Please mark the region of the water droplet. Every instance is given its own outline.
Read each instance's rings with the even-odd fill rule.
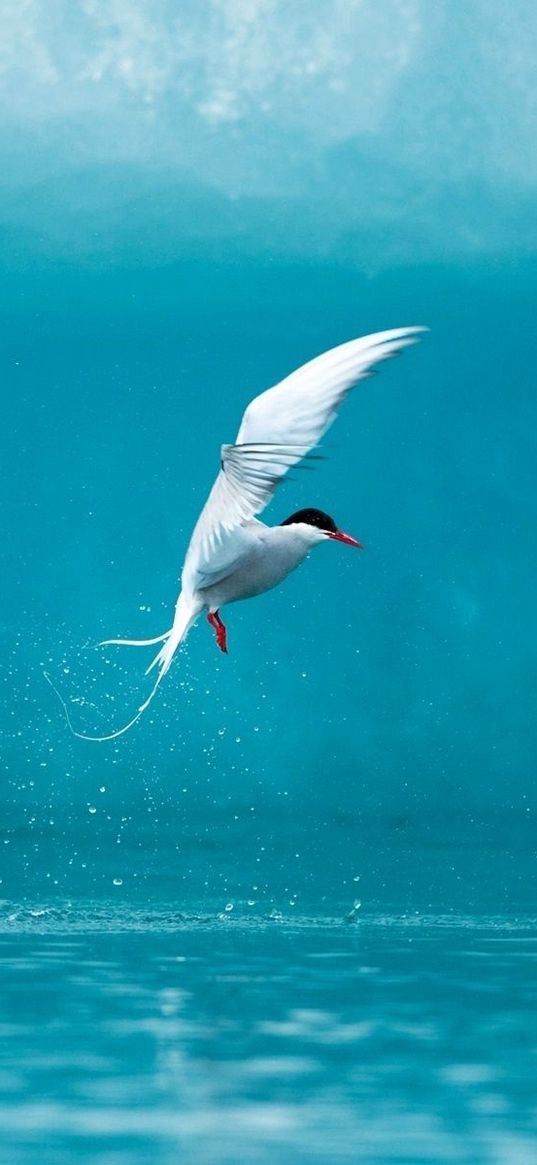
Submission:
[[[234,908],[234,904],[232,903],[227,903],[225,907],[225,911],[228,912],[232,911]]]
[[[255,901],[256,900],[250,899],[247,902],[248,906],[253,906],[256,904]]]
[[[99,788],[99,792],[102,793],[106,792],[106,788],[104,785]]]
[[[94,815],[97,811],[95,806],[92,805],[88,807],[88,809],[90,814]]]
[[[353,881],[355,882],[358,882],[360,879],[360,875],[356,875],[353,877]]]
[[[116,886],[121,886],[123,883],[123,879],[119,878],[114,878],[113,881],[113,885]]]

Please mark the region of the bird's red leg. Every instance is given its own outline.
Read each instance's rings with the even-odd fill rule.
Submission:
[[[208,621],[215,631],[216,635],[216,641],[219,648],[223,653],[227,653],[227,633],[225,625],[221,619],[218,611],[214,612],[209,612],[207,617]]]

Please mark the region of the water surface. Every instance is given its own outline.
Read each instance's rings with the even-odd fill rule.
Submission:
[[[537,1139],[537,1112],[535,1103],[537,918],[375,914],[343,918],[248,914],[247,903],[219,912],[184,912],[164,905],[151,911],[103,902],[99,904],[40,906],[4,904],[0,926],[2,1041],[1,1065],[4,1159],[11,1165],[64,1165],[72,1161],[104,1165],[172,1165],[179,1161],[224,1165],[245,1161],[404,1163],[533,1164]]]

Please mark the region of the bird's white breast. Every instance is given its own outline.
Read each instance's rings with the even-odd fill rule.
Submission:
[[[252,531],[252,549],[241,561],[235,570],[214,586],[206,588],[199,592],[209,607],[216,609],[235,601],[255,596],[278,585],[286,576],[303,562],[312,547],[312,541],[307,531],[297,526],[266,527],[257,522]]]

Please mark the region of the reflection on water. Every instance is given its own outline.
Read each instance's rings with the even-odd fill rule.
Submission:
[[[185,915],[163,909],[147,914],[101,903],[98,908],[3,906],[1,926],[1,1059],[3,1159],[11,1165],[61,1165],[73,1161],[100,1165],[263,1162],[465,1163],[533,1165],[537,1157],[536,1052],[537,924],[535,920],[365,916],[354,924],[331,920]]]

